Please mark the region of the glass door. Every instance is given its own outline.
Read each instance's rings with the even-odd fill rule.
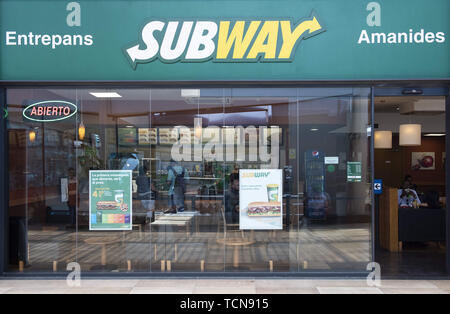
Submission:
[[[10,89],[7,93],[9,153],[9,271],[38,272],[64,271],[66,260],[76,261],[77,235],[77,158],[74,143],[77,139],[77,121],[76,112],[78,108],[76,89],[62,89],[55,91],[47,89]],[[67,102],[65,103],[56,102],[55,98]]]
[[[372,128],[370,88],[300,88],[299,93],[297,113],[298,125],[298,155],[297,164],[304,205],[300,221],[299,240],[300,251],[299,258],[300,270],[308,272],[321,271],[355,271],[364,272],[368,263],[372,260],[371,233],[372,201],[371,132]]]
[[[158,142],[153,146],[149,163],[157,194],[155,220],[151,223],[152,235],[152,271],[209,272],[222,272],[224,268],[224,248],[217,241],[224,232],[224,190],[225,178],[224,165],[221,156],[221,131],[223,124],[224,99],[222,89],[151,89],[151,127],[157,132]]]

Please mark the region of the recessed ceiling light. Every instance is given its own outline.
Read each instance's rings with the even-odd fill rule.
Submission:
[[[89,93],[95,97],[100,98],[119,98],[123,97],[116,92],[91,92]]]
[[[185,98],[200,97],[200,89],[182,89],[181,92],[181,97]]]
[[[316,128],[313,128],[309,130],[315,132],[318,131],[320,130]]]
[[[438,137],[445,136],[445,134],[443,133],[428,133],[430,134],[426,134],[423,136],[434,137]]]

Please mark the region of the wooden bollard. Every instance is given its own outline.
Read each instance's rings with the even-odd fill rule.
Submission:
[[[170,272],[171,272],[171,262],[169,259],[167,262],[167,271]]]
[[[24,262],[23,261],[19,261],[19,272],[23,272],[24,270]]]
[[[53,261],[53,272],[57,272],[58,266],[58,261]]]
[[[273,272],[273,262],[271,259],[269,262],[269,266],[270,272]]]
[[[205,268],[205,261],[203,260],[201,260],[200,263],[201,272],[204,272]]]
[[[127,260],[127,268],[128,272],[130,272],[132,268],[132,265],[131,260]]]
[[[174,260],[177,261],[177,244],[175,244],[174,247]]]
[[[161,260],[161,272],[165,272],[165,260]]]
[[[303,262],[303,267],[304,269],[308,269],[308,262],[306,261]]]

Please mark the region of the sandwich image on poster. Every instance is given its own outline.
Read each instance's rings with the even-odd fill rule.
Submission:
[[[247,213],[249,217],[277,217],[281,216],[281,203],[279,202],[253,202],[249,204],[248,205]]]
[[[282,190],[282,170],[278,169],[244,169],[239,172],[240,176],[239,187],[240,192],[239,203],[239,225],[241,230],[282,230]]]

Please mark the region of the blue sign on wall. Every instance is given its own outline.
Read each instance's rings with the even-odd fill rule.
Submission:
[[[374,190],[374,194],[377,195],[382,194],[383,188],[382,179],[374,179],[374,183],[373,186]]]

